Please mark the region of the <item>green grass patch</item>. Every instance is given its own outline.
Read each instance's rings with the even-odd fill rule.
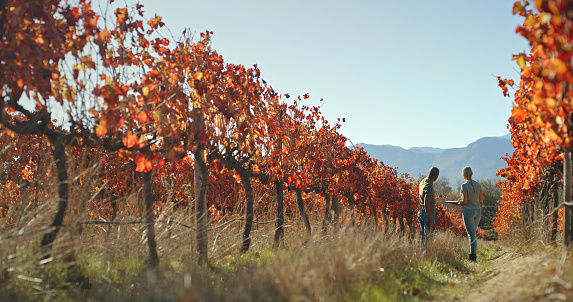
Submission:
[[[126,257],[117,258],[107,257],[104,255],[85,254],[80,256],[78,260],[81,264],[81,275],[89,280],[105,279],[109,282],[119,282],[125,279],[130,279],[142,273],[146,268],[145,264],[146,260],[141,258],[139,255],[130,255]]]
[[[344,301],[393,301],[406,300],[410,301],[445,300],[450,300],[457,295],[463,294],[468,289],[467,282],[472,273],[470,268],[467,267],[462,263],[452,258],[452,261],[444,262],[439,261],[433,262],[425,261],[413,262],[405,267],[386,270],[380,272],[380,276],[372,282],[358,287],[345,297]]]
[[[217,268],[226,269],[234,269],[242,267],[258,267],[264,264],[271,262],[281,255],[282,251],[280,250],[276,250],[270,247],[266,248],[255,249],[250,251],[246,253],[235,252],[227,255],[221,258],[212,260],[210,263],[213,267]]]
[[[442,261],[414,261],[405,266],[387,269],[380,269],[380,276],[369,282],[358,286],[344,296],[343,301],[418,301],[441,300],[449,301],[457,298],[461,298],[480,277],[489,265],[488,260],[492,259],[502,248],[494,243],[478,251],[478,263],[470,262],[465,254],[458,254],[453,258]]]

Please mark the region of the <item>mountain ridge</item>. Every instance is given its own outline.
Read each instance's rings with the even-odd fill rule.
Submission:
[[[455,148],[414,147],[407,149],[398,146],[388,145],[375,145],[363,143],[359,143],[358,146],[363,148],[370,156],[379,160],[388,166],[395,167],[399,173],[406,173],[416,178],[420,175],[426,175],[431,167],[436,165],[440,170],[440,178],[448,178],[451,184],[461,183],[463,179],[461,175],[461,171],[463,167],[468,166],[472,167],[475,179],[502,179],[496,176],[497,171],[506,166],[505,161],[501,158],[512,153],[514,149],[511,143],[509,134],[499,137],[483,137],[469,144],[465,147]]]

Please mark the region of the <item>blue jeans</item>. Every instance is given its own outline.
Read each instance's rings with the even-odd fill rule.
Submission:
[[[464,224],[469,238],[470,244],[470,254],[476,254],[477,248],[477,239],[476,232],[479,222],[481,218],[481,210],[477,209],[470,210],[466,210],[462,212]]]
[[[420,229],[420,233],[423,240],[426,241],[429,235],[431,235],[430,220],[426,212],[418,212],[417,215],[418,220]],[[433,213],[433,218],[435,223],[435,213]]]

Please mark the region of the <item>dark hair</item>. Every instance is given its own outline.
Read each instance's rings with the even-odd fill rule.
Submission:
[[[429,172],[428,176],[430,177],[434,176],[438,176],[439,174],[439,169],[436,167],[432,167]]]

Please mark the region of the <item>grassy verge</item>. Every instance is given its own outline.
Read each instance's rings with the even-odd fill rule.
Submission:
[[[304,246],[305,232],[303,228],[292,227],[287,234],[287,248],[279,250],[272,249],[272,228],[254,230],[252,250],[241,256],[234,248],[239,244],[240,229],[228,229],[216,235],[217,245],[210,245],[210,267],[198,267],[194,257],[192,234],[171,232],[169,237],[159,237],[161,264],[159,271],[148,271],[147,266],[146,243],[141,240],[141,230],[134,228],[110,235],[97,230],[85,230],[79,238],[63,237],[54,259],[41,265],[32,251],[37,242],[14,241],[12,252],[1,251],[0,300],[25,301],[55,300],[62,301],[176,301],[184,300],[199,301],[401,301],[451,300],[464,294],[486,265],[486,261],[496,252],[496,246],[492,245],[480,251],[478,264],[466,260],[467,238],[440,231],[425,247],[417,239],[369,227],[349,227],[329,236],[315,236],[311,242]]]
[[[439,260],[425,259],[414,260],[402,267],[396,267],[391,270],[381,270],[381,276],[374,281],[357,288],[345,297],[344,301],[427,301],[431,300],[442,301],[449,301],[462,298],[472,285],[478,283],[484,271],[489,265],[488,261],[501,249],[494,243],[479,251],[478,263],[473,263],[467,260],[464,254],[458,254],[451,258]]]

